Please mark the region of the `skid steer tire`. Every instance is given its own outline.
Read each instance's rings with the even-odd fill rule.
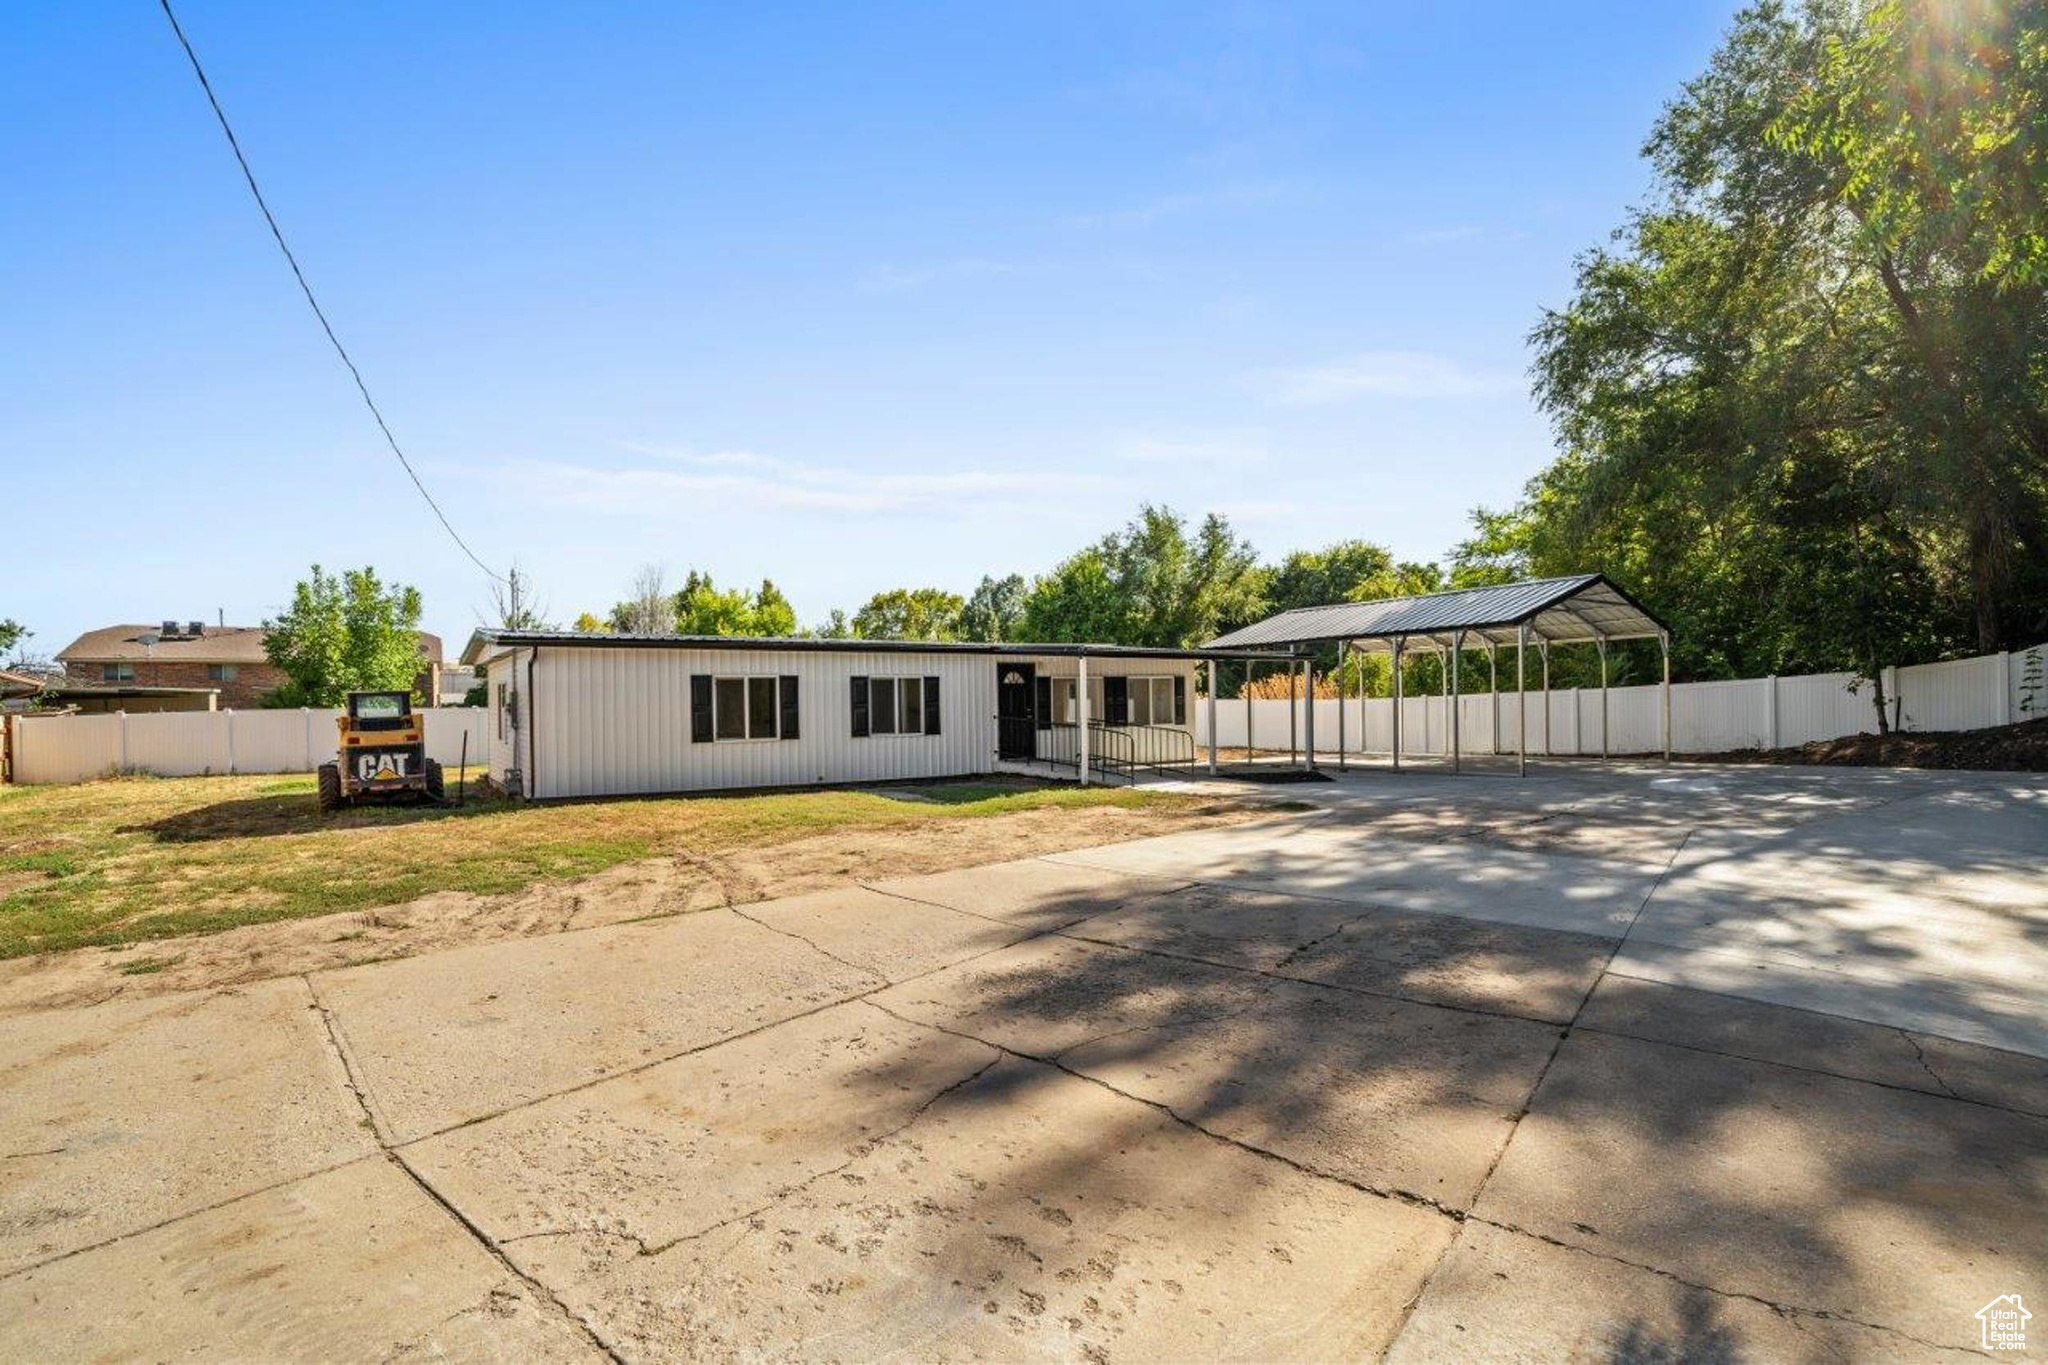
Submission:
[[[443,766],[437,761],[428,758],[424,763],[425,793],[428,799],[437,804],[444,804],[445,792]]]
[[[320,809],[327,813],[333,813],[343,805],[341,777],[337,763],[330,762],[320,765],[318,772],[318,797]]]

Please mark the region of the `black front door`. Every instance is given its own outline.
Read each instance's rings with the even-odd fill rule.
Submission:
[[[998,758],[1009,761],[1028,761],[1036,758],[1035,669],[1033,665],[998,661]]]

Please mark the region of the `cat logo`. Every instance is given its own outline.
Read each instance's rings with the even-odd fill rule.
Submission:
[[[409,756],[401,754],[362,754],[357,758],[357,779],[363,782],[389,781],[405,777]]]

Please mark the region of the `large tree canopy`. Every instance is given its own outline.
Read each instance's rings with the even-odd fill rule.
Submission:
[[[1097,641],[1170,648],[1197,644],[1226,628],[1259,618],[1264,602],[1255,553],[1219,515],[1211,514],[1190,535],[1186,522],[1168,508],[1145,505],[1132,523],[1067,559],[1035,582],[1025,600],[1020,628],[1026,639],[1048,642]]]
[[[348,570],[335,578],[314,564],[309,579],[297,583],[289,609],[266,623],[265,652],[270,662],[286,674],[289,681],[265,699],[267,705],[332,707],[341,705],[352,690],[412,691],[423,666],[418,635],[422,601],[416,589],[399,583],[386,588],[372,568]]]
[[[891,589],[874,595],[853,617],[850,630],[854,637],[890,640],[952,640],[960,638],[960,620],[964,602],[960,595],[936,588]]]
[[[1674,621],[1681,669],[1705,676],[1877,665],[2039,638],[2048,612],[2048,317],[2041,189],[2048,129],[2042,0],[1903,0],[1869,7],[1759,5],[1741,14],[1708,68],[1663,114],[1646,147],[1658,189],[1609,246],[1580,259],[1575,297],[1535,330],[1537,390],[1568,452],[1532,482],[1519,508],[1480,515],[1476,535],[1453,555],[1457,578],[1606,570]]]

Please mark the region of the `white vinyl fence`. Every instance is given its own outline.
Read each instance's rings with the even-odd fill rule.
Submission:
[[[72,783],[119,773],[149,773],[164,776],[309,772],[336,755],[338,709],[303,709],[13,717],[13,780],[27,785]],[[451,767],[459,761],[466,732],[470,764],[487,761],[488,707],[424,708],[428,756]]]
[[[1851,693],[1852,673],[1827,674],[1674,684],[1671,690],[1672,749],[1697,753],[1793,746],[1877,729],[1868,681]],[[2025,651],[1885,670],[1886,698],[1902,729],[1920,731],[1980,729],[2048,715],[2048,644]],[[1527,698],[1530,754],[1596,755],[1602,752],[1602,693],[1597,689],[1557,689],[1547,695],[1532,689]],[[1315,743],[1319,754],[1337,752],[1340,704],[1347,752],[1384,753],[1391,749],[1393,701],[1380,699],[1315,700]],[[1618,754],[1655,752],[1662,748],[1661,686],[1609,688],[1605,704],[1606,751]],[[1518,746],[1520,714],[1516,692],[1465,694],[1458,699],[1460,751],[1514,753]],[[1449,700],[1435,695],[1402,699],[1402,752],[1445,755],[1450,743]],[[1307,703],[1277,699],[1250,702],[1252,741],[1260,750],[1283,750],[1306,742]],[[1246,746],[1247,703],[1223,698],[1216,703],[1217,742],[1224,747]],[[1208,743],[1208,700],[1199,697],[1191,707],[1197,744]]]

